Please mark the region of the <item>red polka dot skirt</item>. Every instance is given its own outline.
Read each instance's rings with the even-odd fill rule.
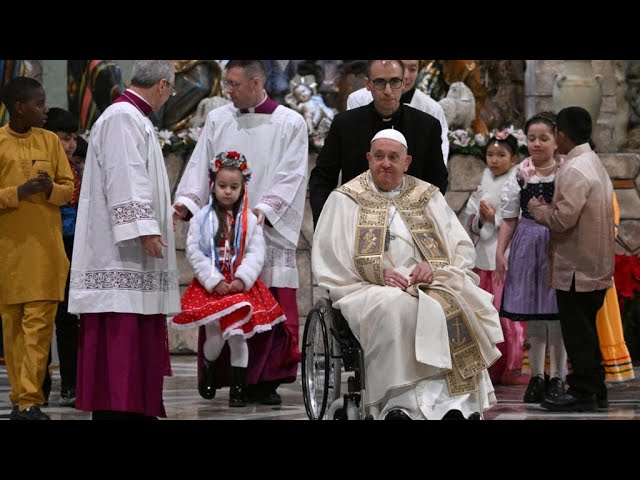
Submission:
[[[276,324],[285,320],[285,316],[282,309],[264,283],[259,280],[247,291],[222,296],[213,291],[209,294],[195,277],[183,295],[181,301],[182,312],[172,319],[173,326],[178,329],[194,328],[214,322],[219,322],[223,337],[226,339],[233,335],[241,335],[246,338],[251,338],[254,334],[269,330]],[[231,280],[229,275],[225,274],[226,280],[229,284]]]

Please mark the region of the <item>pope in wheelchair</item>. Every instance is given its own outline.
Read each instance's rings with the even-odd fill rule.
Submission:
[[[405,137],[398,130],[387,129],[379,132],[373,137],[367,157],[370,169],[333,191],[324,206],[315,230],[312,252],[312,268],[319,285],[327,289],[333,306],[341,312],[362,348],[364,363],[363,409],[376,419],[480,419],[485,411],[497,402],[487,370],[501,355],[495,344],[504,341],[498,314],[492,304],[492,296],[478,287],[479,279],[472,271],[475,261],[474,245],[437,187],[405,174],[411,161]]]

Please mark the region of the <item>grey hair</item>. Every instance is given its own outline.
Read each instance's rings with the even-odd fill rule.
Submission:
[[[173,85],[175,79],[174,66],[173,62],[169,60],[138,60],[134,62],[131,83],[132,86],[143,88],[147,88],[151,87],[164,79]]]

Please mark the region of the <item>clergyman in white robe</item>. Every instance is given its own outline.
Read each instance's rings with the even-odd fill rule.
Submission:
[[[174,78],[173,62],[164,60],[139,60],[134,63],[131,85],[100,117],[91,130],[78,211],[70,279],[69,312],[80,314],[76,408],[91,411],[94,419],[127,419],[137,416],[166,417],[162,399],[163,377],[170,373],[166,316],[181,312],[169,183],[163,155],[148,113],[160,108],[172,94]]]

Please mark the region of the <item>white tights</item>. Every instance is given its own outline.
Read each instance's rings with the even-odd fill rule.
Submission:
[[[560,322],[558,321],[545,321],[536,320],[527,322],[527,335],[530,346],[529,353],[529,360],[531,368],[531,377],[540,376],[544,375],[545,353],[548,344],[550,363],[550,376],[564,379],[567,360],[567,354],[564,346]]]
[[[213,322],[205,325],[206,337],[203,348],[205,358],[210,361],[216,360],[219,356],[225,344],[218,322]],[[234,367],[247,367],[248,363],[248,347],[246,339],[239,335],[232,335],[228,340],[230,351],[230,364]]]

